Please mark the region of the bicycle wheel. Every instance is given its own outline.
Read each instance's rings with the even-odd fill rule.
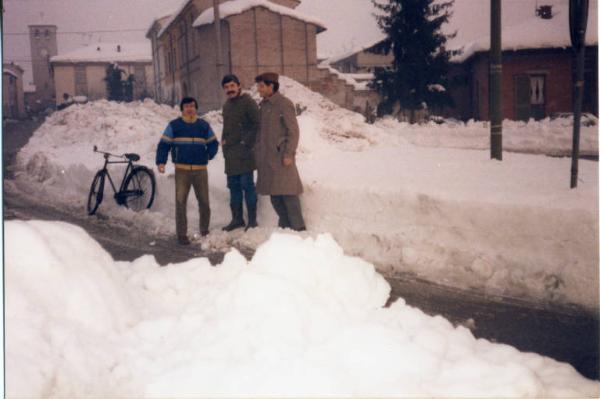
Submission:
[[[106,171],[100,169],[96,174],[93,180],[88,197],[87,206],[87,210],[89,215],[94,215],[103,199],[103,194]]]
[[[145,209],[150,208],[153,202],[155,193],[155,181],[154,174],[148,169],[144,167],[135,167],[128,176],[125,183],[125,191],[122,193],[125,206],[135,211],[139,211]]]

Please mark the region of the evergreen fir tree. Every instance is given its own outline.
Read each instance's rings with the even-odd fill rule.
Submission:
[[[378,109],[378,115],[390,114],[398,103],[402,110],[409,110],[411,123],[415,123],[415,111],[427,107],[437,107],[454,104],[447,90],[450,53],[445,50],[445,45],[448,39],[454,37],[456,33],[444,36],[440,28],[451,16],[451,6],[455,0],[372,0],[375,7],[384,13],[376,16],[379,26],[387,36],[376,49],[386,54],[393,53],[392,67],[375,69],[375,78],[370,86],[378,91],[382,99]]]
[[[106,69],[106,76],[104,79],[106,83],[107,92],[108,96],[108,100],[113,101],[124,101],[124,85],[122,79],[122,77],[125,72],[121,69],[115,64],[109,64]]]
[[[126,80],[122,82],[123,90],[123,100],[127,102],[129,102],[133,101],[133,97],[134,85],[135,79],[133,74],[130,74]]]

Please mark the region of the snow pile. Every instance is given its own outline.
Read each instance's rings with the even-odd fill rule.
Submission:
[[[222,264],[212,268],[206,258],[160,268],[149,255],[132,262],[113,262],[108,254],[80,228],[61,223],[8,221],[6,225],[6,397],[112,397],[162,398],[167,397],[448,397],[596,397],[600,392],[600,383],[584,379],[570,365],[531,353],[522,353],[512,347],[475,339],[467,328],[454,326],[441,316],[432,317],[398,299],[390,308],[384,308],[390,288],[370,263],[345,255],[329,234],[305,239],[291,235],[275,234],[259,248],[250,263],[235,250],[228,253]],[[80,254],[74,259],[71,248],[77,248]]]
[[[297,163],[306,189],[300,200],[309,231],[300,235],[304,236],[328,231],[347,253],[365,258],[387,274],[406,273],[461,288],[474,288],[495,294],[580,304],[595,310],[598,306],[598,163],[580,160],[578,189],[569,190],[570,160],[504,152],[503,162],[491,161],[486,146],[490,135],[482,123],[411,126],[387,119],[370,126],[360,114],[343,109],[292,80],[281,77],[281,91],[296,103],[301,134]],[[91,152],[93,144],[112,153],[139,152],[142,164],[153,166],[157,143],[167,122],[178,115],[178,110],[151,102],[122,104],[100,101],[67,108],[52,115],[19,153],[18,185],[48,202],[71,205],[83,213],[94,171],[101,167],[103,158]],[[259,229],[226,233],[219,229],[230,221],[229,199],[221,153],[208,165],[212,215],[210,236],[199,243],[204,249],[227,251],[232,245],[257,249],[276,229],[277,221],[267,197],[259,199]],[[166,175],[157,175],[158,194],[152,209],[137,214],[116,205],[108,194],[98,211],[115,222],[124,222],[157,234],[174,234],[174,170],[169,162]],[[555,153],[558,144],[570,141],[571,129],[565,119],[528,123],[506,122],[505,144],[515,151]],[[597,126],[582,127],[582,152],[597,150]],[[193,194],[188,204],[190,233],[197,233],[198,213]],[[205,115],[219,137],[223,124],[219,111]],[[122,172],[115,170],[112,178],[119,179]]]
[[[131,308],[126,286],[111,257],[79,228],[61,223],[35,222],[6,222],[5,227],[5,300],[6,380],[8,384],[6,391],[7,397],[58,397],[80,397],[87,392],[103,392],[103,381],[110,372],[108,368],[111,355],[107,349],[116,336],[137,321],[135,311]],[[87,390],[79,390],[83,384]]]
[[[465,123],[457,120],[446,120],[439,124],[432,121],[423,125],[414,125],[391,118],[386,118],[376,122],[376,126],[394,131],[407,141],[418,146],[489,150],[490,142],[490,126],[488,121],[475,121],[471,120]],[[567,115],[556,118],[548,118],[538,121],[532,119],[526,122],[503,120],[502,142],[504,151],[561,156],[570,156],[572,151],[572,139],[573,117]],[[580,150],[581,155],[598,156],[598,118],[591,114],[584,114],[581,121]]]

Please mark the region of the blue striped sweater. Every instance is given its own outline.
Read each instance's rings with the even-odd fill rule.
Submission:
[[[170,122],[165,129],[158,144],[156,156],[156,164],[158,165],[167,163],[168,153],[171,152],[171,158],[177,169],[192,170],[199,170],[206,169],[209,160],[213,159],[217,152],[219,144],[215,135],[210,125],[205,121],[199,118],[194,123],[187,123],[180,117]]]

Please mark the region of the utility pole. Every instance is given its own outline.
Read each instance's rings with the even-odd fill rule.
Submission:
[[[220,13],[219,6],[220,0],[213,0],[214,18],[215,31],[216,41],[216,67],[217,79],[215,80],[217,84],[217,91],[218,95],[219,107],[220,108],[222,104],[222,89],[220,85],[221,78],[223,77],[223,62],[222,49],[221,34]]]
[[[587,25],[588,7],[589,5],[588,0],[569,0],[569,18],[570,36],[573,50],[576,56],[575,71],[574,75],[573,108],[574,115],[573,120],[573,135],[572,158],[571,174],[570,189],[577,188],[580,133],[580,124],[584,84],[585,37]]]
[[[501,34],[501,0],[491,0],[491,18],[489,66],[489,114],[491,134],[490,142],[491,158],[493,159],[502,160],[502,57]]]

